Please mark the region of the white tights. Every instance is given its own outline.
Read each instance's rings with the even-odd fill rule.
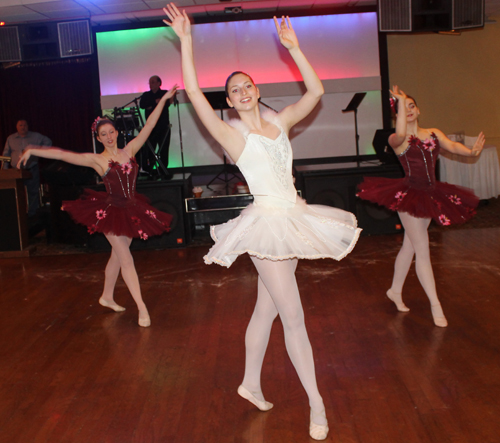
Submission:
[[[440,302],[438,298],[430,257],[429,239],[427,230],[430,223],[430,219],[417,218],[400,211],[399,215],[405,230],[403,244],[399,252],[395,262],[393,280],[391,288],[392,292],[396,294],[401,294],[405,280],[409,271],[414,255],[416,256],[415,265],[417,276],[432,306],[434,307],[433,312],[437,314],[437,317],[445,317],[439,309]]]
[[[105,280],[102,298],[108,302],[114,303],[114,289],[120,271],[125,282],[133,298],[137,305],[139,311],[147,312],[147,309],[142,298],[138,276],[135,267],[133,258],[129,248],[131,243],[132,239],[124,236],[118,236],[107,234],[106,237],[112,247],[112,251],[105,270]]]
[[[265,260],[251,257],[259,275],[258,282],[258,293],[257,302],[246,332],[245,342],[246,348],[246,359],[244,380],[242,384],[258,398],[263,401],[260,382],[263,360],[267,347],[273,322],[278,313],[282,322],[284,330],[286,349],[309,399],[309,403],[315,417],[315,423],[322,425],[327,423],[324,416],[316,416],[324,410],[323,401],[317,387],[314,362],[312,350],[304,323],[304,314],[296,281],[295,272],[297,265],[297,259],[277,261]]]

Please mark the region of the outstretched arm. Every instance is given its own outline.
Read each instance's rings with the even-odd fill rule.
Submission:
[[[198,81],[194,60],[193,46],[190,21],[185,11],[180,12],[174,4],[170,2],[164,10],[169,19],[163,22],[170,26],[179,38],[181,43],[182,69],[185,90],[199,118],[210,133],[215,139],[229,154],[233,160],[237,160],[243,148],[239,139],[240,133],[221,120],[217,115],[201,90]]]
[[[53,147],[49,148],[42,148],[38,146],[30,145],[23,151],[16,168],[26,165],[26,163],[31,156],[35,156],[50,159],[61,160],[74,165],[90,167],[96,170],[101,175],[105,172],[96,160],[97,154],[89,153],[77,153]]]
[[[447,137],[440,130],[432,129],[438,138],[441,147],[446,150],[455,154],[466,156],[479,156],[484,147],[485,139],[483,132],[480,132],[475,142],[474,146],[470,149],[461,143],[452,141]]]
[[[395,150],[402,145],[405,141],[407,137],[407,128],[406,105],[407,96],[396,84],[390,92],[395,100],[397,98],[397,106],[396,129],[395,133],[390,135],[389,140],[389,145]]]
[[[137,137],[130,141],[124,149],[128,152],[130,156],[134,156],[141,148],[145,143],[155,126],[164,108],[166,101],[175,95],[178,85],[176,84],[166,93],[162,97],[153,111],[147,120],[143,128],[140,132]]]
[[[298,102],[285,108],[279,113],[281,122],[289,129],[308,115],[315,107],[324,93],[324,89],[321,81],[305,56],[300,49],[298,40],[289,18],[282,17],[280,22],[274,17],[275,26],[281,43],[289,52],[297,66],[302,76],[306,88],[306,92]]]

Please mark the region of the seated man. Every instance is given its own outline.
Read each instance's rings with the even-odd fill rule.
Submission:
[[[36,132],[29,131],[28,124],[25,119],[19,119],[16,126],[17,132],[8,137],[3,152],[3,156],[11,157],[10,168],[17,168],[18,161],[24,150],[28,145],[43,146],[51,146],[52,142],[48,137]],[[40,184],[40,176],[38,160],[38,156],[32,156],[23,168],[27,170],[31,173],[31,178],[23,180],[27,189],[28,199],[28,217],[34,217],[40,204],[40,196],[39,192]],[[4,169],[8,168],[10,164],[4,163]]]

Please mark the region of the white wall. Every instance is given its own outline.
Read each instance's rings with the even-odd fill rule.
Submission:
[[[325,16],[293,18],[293,24],[303,50],[325,84],[326,94],[318,107],[309,117],[294,128],[291,135],[295,158],[306,158],[355,155],[354,113],[341,113],[356,92],[369,92],[359,107],[358,118],[361,154],[372,153],[371,141],[376,130],[382,127],[380,95],[380,74],[378,50],[377,22],[375,13]],[[263,101],[278,110],[297,100],[303,92],[300,75],[289,54],[278,42],[273,20],[249,21],[195,25],[193,31],[196,62],[201,87],[205,90],[222,90],[227,75],[236,70],[248,71],[260,88]],[[151,75],[158,74],[163,78],[163,89],[167,89],[175,83],[182,84],[178,41],[170,28],[146,29],[97,33],[99,65],[101,86],[101,105],[103,109],[121,107],[148,89],[147,81]],[[220,149],[201,125],[184,95],[179,93],[179,107],[185,162],[186,166],[220,164],[222,160]],[[172,125],[171,165],[180,166],[180,142],[177,109],[170,107]],[[224,111],[224,118],[229,118],[228,111]]]

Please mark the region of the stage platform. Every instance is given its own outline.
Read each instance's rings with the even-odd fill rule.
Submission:
[[[363,163],[358,167],[354,162],[347,165],[336,163],[315,165],[298,165],[294,168],[295,184],[299,195],[310,204],[318,204],[336,207],[354,213],[358,219],[359,226],[363,229],[363,235],[396,233],[401,231],[401,224],[397,214],[356,197],[357,185],[367,176],[375,176],[397,178],[404,176],[400,165],[385,165],[369,163]],[[239,194],[223,195],[226,185],[213,185],[209,188],[201,184],[202,198],[186,198],[186,212],[194,236],[209,236],[209,225],[223,223],[237,216],[249,204],[254,200],[250,194]],[[233,189],[236,181],[228,188]]]
[[[252,194],[239,194],[237,184],[241,180],[233,164],[230,175],[232,180],[227,183],[220,179],[214,183],[214,175],[204,175],[206,171],[183,173],[177,169],[171,180],[147,180],[140,177],[137,183],[137,191],[145,195],[150,199],[153,206],[174,216],[171,232],[160,237],[154,237],[146,241],[134,240],[131,249],[161,249],[187,246],[192,240],[210,239],[209,225],[224,223],[237,216],[253,199]],[[356,163],[337,163],[309,164],[310,160],[294,166],[294,174],[299,195],[310,204],[321,204],[340,208],[355,214],[364,235],[397,233],[401,231],[401,224],[396,214],[378,206],[361,200],[356,197],[357,185],[367,176],[399,177],[403,175],[399,165],[386,165],[363,162],[358,167]],[[95,183],[95,178],[90,176],[94,183],[89,184],[89,175],[72,167],[64,166],[63,171],[51,170],[49,192],[50,200],[41,212],[48,241],[85,246],[94,251],[109,250],[108,242],[102,234],[89,234],[84,226],[75,224],[66,213],[60,210],[62,201],[77,199],[86,188],[104,191],[104,185]],[[194,197],[193,187],[201,188],[202,193],[200,198]]]

